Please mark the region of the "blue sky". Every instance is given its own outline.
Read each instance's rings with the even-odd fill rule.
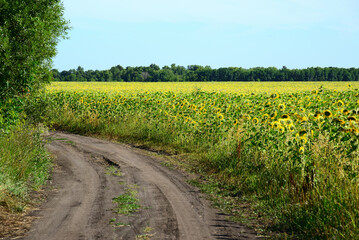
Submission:
[[[223,67],[275,67],[280,68],[285,65],[289,68],[326,67],[359,67],[359,0],[353,0],[159,0],[80,0],[63,0],[66,19],[70,20],[72,28],[68,35],[69,39],[61,41],[58,46],[58,54],[54,60],[54,68],[61,70],[76,69],[79,65],[87,69],[99,70],[108,69],[114,65],[129,66],[148,66],[153,63],[161,66],[175,64],[185,66],[195,64],[216,68]]]

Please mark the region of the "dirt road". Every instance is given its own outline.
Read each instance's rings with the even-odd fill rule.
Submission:
[[[186,183],[186,179],[176,171],[160,165],[159,161],[131,148],[126,146],[92,138],[63,133],[56,133],[49,148],[57,157],[57,165],[55,169],[48,201],[38,210],[33,214],[39,218],[34,223],[30,231],[24,239],[67,239],[190,239],[258,239],[255,232],[245,227],[226,220],[224,215],[209,207],[208,202],[202,198],[198,190]],[[116,205],[113,201],[113,197],[122,196],[126,193],[127,189],[132,189],[138,201],[139,209],[130,214],[119,214],[114,211]]]

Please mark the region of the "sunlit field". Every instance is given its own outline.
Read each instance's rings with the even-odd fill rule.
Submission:
[[[172,154],[185,154],[200,162],[195,164],[200,171],[218,179],[223,185],[229,187],[235,196],[254,202],[254,208],[267,214],[276,226],[303,239],[355,239],[359,234],[358,226],[359,218],[359,94],[357,82],[284,82],[258,83],[217,82],[203,83],[73,83],[61,82],[50,85],[48,90],[38,97],[34,105],[40,105],[35,109],[45,109],[44,120],[52,124],[56,128],[84,134],[97,134],[124,142],[139,143],[154,148],[159,148]]]
[[[317,89],[322,86],[329,90],[335,90],[339,91],[346,90],[349,83],[354,88],[359,88],[359,82],[158,82],[154,83],[142,82],[68,82],[54,82],[47,88],[50,90],[64,90],[79,91],[90,90],[112,92],[142,92],[146,91],[150,92],[154,92],[158,91],[162,92],[166,91],[181,92],[191,92],[199,90],[209,92],[236,93],[284,93],[300,91],[312,91],[313,89]]]

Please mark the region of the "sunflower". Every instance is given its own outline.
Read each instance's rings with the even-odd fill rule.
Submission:
[[[292,124],[293,124],[293,120],[291,119],[286,119],[286,123],[288,126]]]
[[[333,121],[342,125],[346,124],[345,123],[345,121],[341,119],[337,118],[334,118]]]
[[[344,106],[344,102],[342,100],[338,100],[336,104],[338,107],[343,107]]]
[[[254,124],[258,124],[259,123],[259,119],[257,118],[253,118],[252,121]]]
[[[280,117],[283,119],[289,119],[291,117],[287,114],[285,114]]]
[[[320,124],[324,123],[325,120],[324,117],[320,116],[316,119]]]
[[[304,154],[305,150],[303,146],[302,145],[299,149],[299,154]]]
[[[279,126],[278,127],[278,131],[282,133],[286,132],[285,131],[285,128],[281,125]]]
[[[318,94],[318,90],[313,90],[312,93],[314,94]]]
[[[352,132],[357,136],[359,135],[359,130],[355,128],[352,128]]]
[[[252,118],[247,114],[245,114],[241,117],[246,120],[250,120]]]
[[[267,107],[271,106],[271,102],[269,101],[265,103],[265,107]]]
[[[330,110],[325,110],[323,113],[324,117],[329,118],[333,116]]]
[[[277,93],[275,93],[271,95],[271,98],[275,99],[279,98],[279,94]]]
[[[271,119],[272,119],[276,118],[277,114],[277,111],[274,111],[274,112],[270,114]]]
[[[321,116],[320,112],[316,112],[314,115],[314,117],[316,120]]]
[[[217,116],[219,120],[223,120],[224,118],[223,114],[219,113],[218,112]]]
[[[306,130],[302,130],[298,132],[298,136],[302,137],[305,136],[306,136],[307,132]]]
[[[355,117],[353,116],[351,116],[346,119],[349,121],[357,121]]]
[[[300,144],[301,142],[301,145],[303,145],[307,143],[307,139],[305,135],[303,137],[302,135],[299,139]]]
[[[294,124],[290,124],[288,125],[288,129],[290,132],[294,132],[295,131],[295,127]]]
[[[341,112],[345,115],[349,114],[349,110],[345,109]]]
[[[234,125],[234,126],[238,124],[238,119],[235,119],[233,123]]]
[[[278,121],[276,121],[272,123],[272,126],[275,128],[279,128],[279,126],[281,126],[280,122]]]
[[[280,111],[284,111],[286,107],[285,104],[282,103],[281,105],[280,103],[278,107]]]
[[[262,118],[265,122],[270,116],[267,114],[263,114],[262,117]]]
[[[309,119],[305,116],[304,116],[299,120],[302,122],[307,122],[308,120]]]

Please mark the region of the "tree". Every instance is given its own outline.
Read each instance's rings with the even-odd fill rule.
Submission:
[[[0,101],[10,96],[21,95],[29,91],[38,89],[52,78],[51,66],[52,64],[52,59],[56,54],[56,46],[60,39],[64,39],[69,28],[68,23],[64,18],[64,9],[61,0],[0,0]]]

